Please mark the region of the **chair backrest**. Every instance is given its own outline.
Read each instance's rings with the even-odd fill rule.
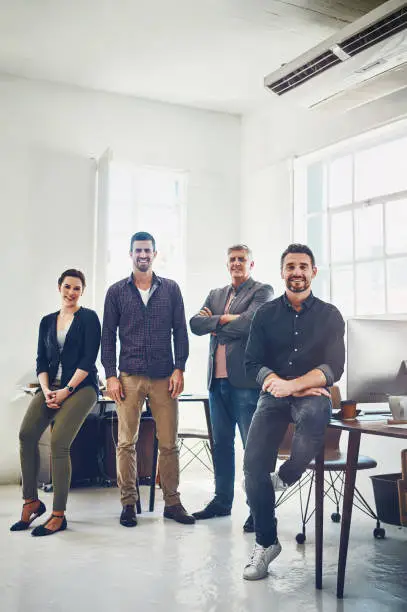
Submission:
[[[340,450],[339,446],[342,430],[339,429],[327,428],[325,435],[325,451],[324,456],[325,460],[334,460],[340,457]],[[288,458],[291,452],[292,440],[295,429],[294,423],[290,423],[288,427],[278,452],[278,458],[283,460]],[[334,386],[330,389],[333,408],[340,408],[341,397],[339,387]]]

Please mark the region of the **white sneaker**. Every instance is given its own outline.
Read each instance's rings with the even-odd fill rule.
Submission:
[[[277,472],[275,472],[270,474],[271,481],[273,485],[275,493],[277,491],[284,491],[287,489],[289,485],[284,482],[279,476]]]
[[[266,548],[256,543],[250,558],[244,569],[243,578],[247,580],[257,580],[265,578],[268,574],[268,566],[280,553],[282,549],[281,545],[277,539],[276,543]]]

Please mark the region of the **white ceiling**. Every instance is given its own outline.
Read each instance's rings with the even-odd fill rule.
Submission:
[[[36,79],[69,84],[92,89],[125,94],[202,108],[235,113],[249,112],[270,95],[263,88],[263,76],[330,35],[338,29],[381,3],[376,0],[84,0],[0,0],[0,72]]]

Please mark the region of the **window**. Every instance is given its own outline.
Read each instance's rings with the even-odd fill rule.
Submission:
[[[112,162],[109,169],[108,243],[108,251],[107,282],[108,286],[129,274],[131,270],[129,252],[131,235],[137,231],[146,231],[152,234],[156,240],[158,254],[154,264],[154,270],[160,275],[174,279],[182,286],[185,279],[184,216],[184,208],[186,185],[186,173],[147,168],[139,168],[116,162]]]
[[[315,294],[337,305],[344,316],[365,316],[407,313],[407,173],[407,137],[403,136],[366,146],[351,149],[349,145],[341,146],[343,153],[322,154],[317,161],[297,160],[295,168],[295,201],[294,240],[308,243],[315,254],[319,271],[313,287]]]

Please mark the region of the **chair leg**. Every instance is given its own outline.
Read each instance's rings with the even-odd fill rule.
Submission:
[[[140,495],[139,484],[139,480],[137,476],[136,481],[136,489],[138,498],[136,504],[136,510],[137,514],[141,514],[142,511],[141,506]]]
[[[153,455],[152,468],[150,488],[149,509],[150,513],[154,510],[155,500],[155,495],[156,479],[157,473],[158,451],[158,440],[156,436],[156,432],[154,430],[154,440]]]

